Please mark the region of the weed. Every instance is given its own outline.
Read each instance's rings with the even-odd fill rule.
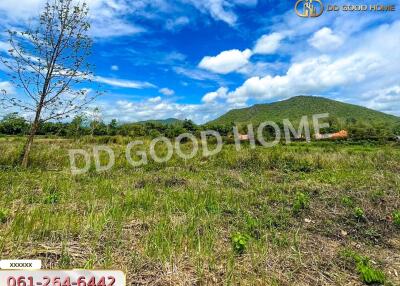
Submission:
[[[246,227],[247,231],[251,234],[252,237],[256,239],[260,239],[261,236],[260,225],[258,220],[250,215],[246,215]]]
[[[44,199],[44,204],[53,205],[58,203],[59,201],[59,193],[57,187],[54,185],[46,185],[45,188],[45,194],[47,194]]]
[[[60,268],[64,269],[68,268],[71,264],[71,258],[67,251],[65,246],[63,246],[59,262],[58,263]]]
[[[361,220],[364,219],[365,216],[364,211],[362,208],[358,207],[357,206],[354,210],[354,215],[357,220]]]
[[[371,199],[372,202],[377,203],[381,202],[384,198],[385,196],[385,192],[382,190],[376,190],[372,192],[369,195]]]
[[[232,236],[231,240],[233,249],[236,254],[240,255],[244,253],[248,246],[248,242],[250,238],[250,236],[246,234],[243,234],[239,232],[238,232],[233,235]]]
[[[48,194],[44,199],[44,204],[48,204],[53,205],[57,203],[59,201],[59,197],[57,193],[51,193],[53,194]]]
[[[348,196],[343,196],[341,200],[342,204],[347,207],[352,207],[354,204],[354,202],[352,198]]]
[[[356,268],[356,269],[360,276],[361,280],[365,283],[369,285],[372,284],[381,284],[379,285],[385,284],[386,280],[385,274],[380,270],[372,266],[371,263],[370,259],[368,257],[362,256],[352,251],[346,251],[343,253],[345,257],[350,258],[354,261]]]
[[[269,237],[269,240],[272,244],[277,246],[278,247],[287,247],[291,244],[290,243],[289,239],[286,233],[281,233],[274,231],[272,231]]]
[[[300,213],[300,211],[308,207],[309,203],[309,198],[307,194],[301,192],[297,192],[295,200],[293,204],[292,209],[293,213],[296,214]]]
[[[9,211],[5,209],[1,209],[0,207],[0,224],[2,223],[6,223],[9,218]]]
[[[394,225],[400,228],[400,210],[396,210],[398,211],[394,211],[393,214],[393,221]]]

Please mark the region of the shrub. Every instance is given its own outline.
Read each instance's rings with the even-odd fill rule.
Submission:
[[[249,235],[238,232],[233,235],[231,239],[232,241],[232,246],[235,253],[240,255],[244,253],[247,247],[248,242],[250,238]]]

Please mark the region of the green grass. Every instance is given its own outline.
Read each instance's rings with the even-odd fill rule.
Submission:
[[[395,225],[400,228],[400,210],[397,210],[393,212],[393,221],[394,225]]]
[[[344,256],[350,258],[354,261],[356,269],[360,276],[361,281],[368,285],[382,285],[386,283],[386,278],[384,273],[382,270],[378,269],[372,265],[371,261],[368,257],[362,256],[357,253],[353,251],[348,251],[344,251]]]
[[[128,138],[108,144],[116,153],[116,163],[113,169],[104,173],[97,173],[93,166],[86,175],[71,176],[67,150],[79,148],[92,150],[93,142],[41,139],[33,146],[31,167],[25,171],[18,166],[18,157],[23,141],[19,138],[0,138],[0,258],[42,258],[45,268],[95,268],[120,269],[127,273],[129,285],[144,283],[151,285],[331,285],[358,284],[363,270],[346,263],[346,259],[339,255],[343,249],[355,249],[377,263],[367,265],[384,271],[386,281],[399,285],[400,281],[393,270],[398,271],[398,254],[400,250],[400,232],[395,222],[400,203],[400,148],[395,146],[371,146],[299,143],[267,149],[259,146],[255,150],[245,147],[238,153],[233,145],[225,145],[222,152],[214,157],[204,158],[199,155],[186,161],[174,156],[168,163],[158,164],[151,161],[145,166],[133,168],[125,160],[124,145]],[[365,220],[354,219],[355,207],[363,209]],[[103,156],[101,160],[104,164],[107,158]]]

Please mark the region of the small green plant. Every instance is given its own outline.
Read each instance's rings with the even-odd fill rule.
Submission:
[[[393,221],[394,225],[400,228],[400,210],[396,210],[398,211],[394,211],[393,214]]]
[[[360,220],[364,218],[364,210],[362,208],[358,207],[357,206],[354,210],[354,215],[356,219]]]
[[[71,264],[71,258],[67,251],[65,246],[63,246],[60,258],[58,263],[60,268],[68,268]]]
[[[384,284],[386,279],[385,280],[385,275],[381,270],[373,268],[370,264],[369,261],[361,261],[363,262],[358,262],[356,265],[357,270],[359,273],[363,282],[369,285],[372,284]]]
[[[351,197],[347,196],[343,196],[341,200],[342,204],[347,207],[352,207],[354,204],[353,199]]]
[[[0,207],[0,223],[4,223],[7,222],[8,218],[9,218],[9,214],[8,210],[4,209],[1,209]]]
[[[295,200],[292,208],[293,212],[293,213],[298,214],[299,212],[307,207],[309,203],[309,197],[305,194],[301,192],[297,192]]]
[[[239,232],[233,235],[231,239],[232,241],[232,246],[235,253],[240,255],[244,253],[247,247],[248,242],[250,238],[250,236],[246,234],[243,234]]]
[[[253,238],[257,239],[260,239],[261,236],[260,225],[259,221],[251,215],[247,214],[245,218],[245,224],[246,222],[245,228],[246,226],[246,230]]]
[[[372,192],[369,195],[371,199],[371,201],[376,203],[380,202],[384,199],[385,195],[385,192],[382,190],[376,190]]]
[[[48,194],[44,199],[44,204],[51,204],[51,205],[55,204],[59,201],[59,197],[57,193],[50,193],[52,194]]]
[[[361,279],[364,283],[369,285],[374,284],[378,284],[380,285],[385,284],[386,280],[385,274],[380,270],[373,267],[369,258],[364,256],[362,256],[357,253],[350,250],[346,250],[348,251],[344,251],[343,255],[348,258],[349,258],[355,263],[356,269],[359,274]]]

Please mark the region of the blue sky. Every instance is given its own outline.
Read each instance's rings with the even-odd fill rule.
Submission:
[[[397,7],[397,12],[326,12],[318,18],[308,19],[298,17],[294,11],[294,1],[238,0],[135,0],[90,0],[92,28],[90,33],[94,39],[93,55],[90,60],[96,65],[95,74],[96,85],[86,87],[93,90],[99,82],[105,92],[90,108],[99,107],[104,121],[116,118],[121,122],[174,117],[182,119],[189,118],[198,123],[203,123],[213,119],[231,109],[280,100],[302,94],[323,96],[368,107],[400,116],[400,0],[392,1]],[[0,1],[0,26],[3,31],[8,28],[20,29],[33,22],[45,1],[39,0],[19,0],[17,5],[11,1]],[[23,96],[21,92],[10,84],[3,66],[0,73],[0,87],[17,96]],[[0,52],[7,57],[7,41],[3,32],[0,36]],[[338,5],[351,3],[368,4],[372,1],[340,1],[333,2]],[[0,115],[9,111],[2,109]],[[333,4],[325,1],[325,5]]]

